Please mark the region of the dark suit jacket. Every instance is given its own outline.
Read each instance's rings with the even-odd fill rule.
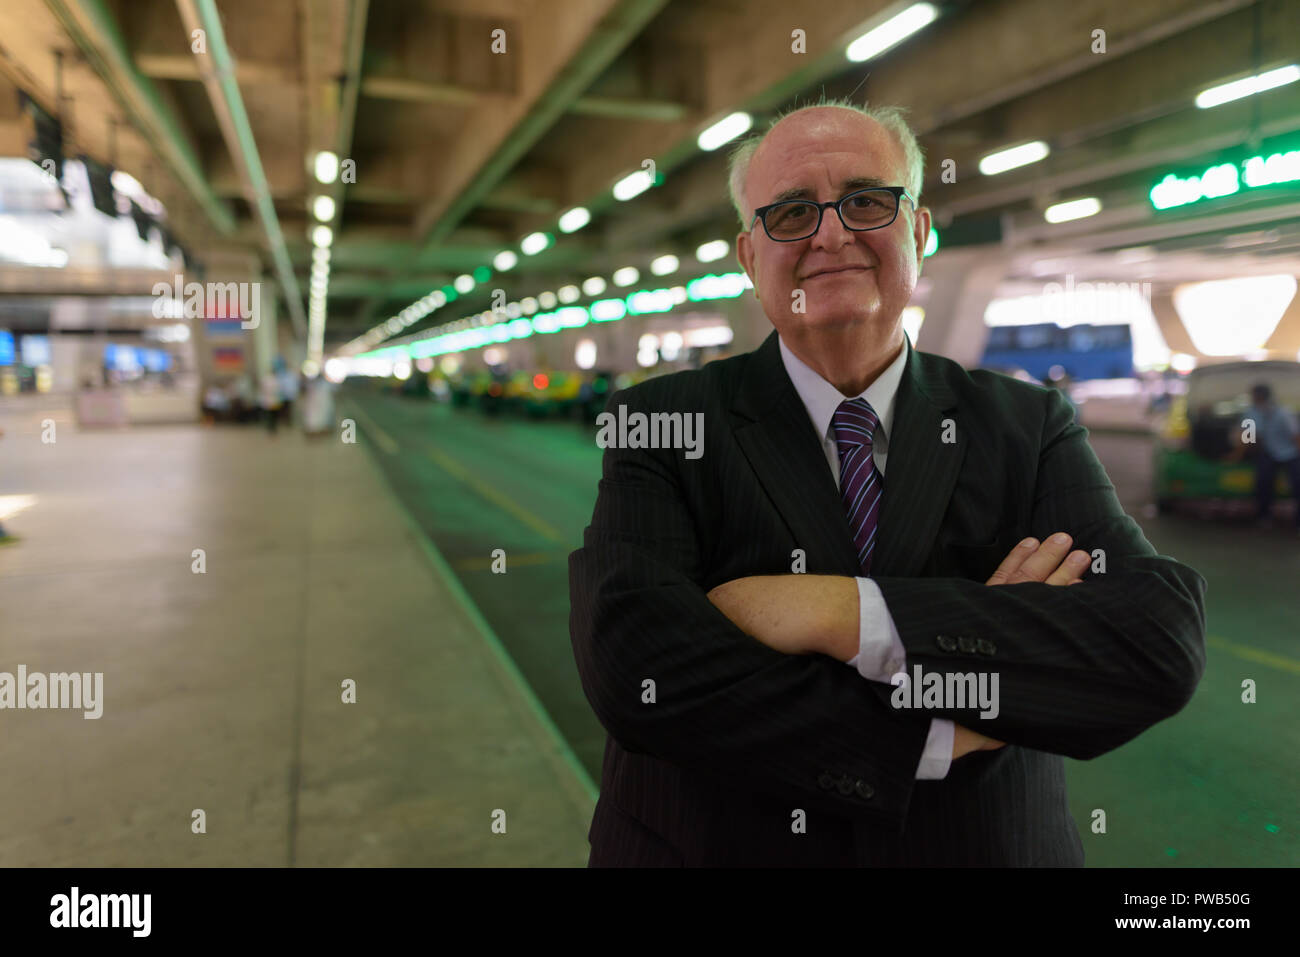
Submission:
[[[890,705],[892,689],[825,655],[784,655],[743,634],[705,597],[709,588],[743,576],[791,573],[794,549],[805,551],[807,574],[860,575],[846,517],[818,436],[784,368],[774,332],[757,351],[644,383],[611,396],[609,410],[704,413],[704,455],[692,461],[679,449],[607,449],[592,522],[570,560],[572,644],[585,694],[608,733],[599,800],[589,834],[592,865],[922,865],[1082,865],[1083,849],[1067,805],[1063,755],[1086,760],[1116,748],[1187,704],[1204,669],[1204,578],[1155,551],[1121,504],[1062,395],[911,349],[898,391],[872,572],[906,648],[908,670],[999,673],[1000,715],[987,721],[971,710],[899,710]],[[1020,538],[1069,531],[1077,548],[1104,550],[1105,569],[1072,588],[1030,583],[992,587],[983,584]],[[955,760],[943,781],[914,780],[931,720],[944,716],[1008,744]],[[644,679],[654,680],[655,703],[643,702]],[[806,833],[796,833],[797,810],[805,814]]]

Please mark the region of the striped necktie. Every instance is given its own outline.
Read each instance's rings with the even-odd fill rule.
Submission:
[[[840,462],[840,489],[850,532],[854,541],[863,575],[869,575],[883,491],[883,477],[875,465],[873,454],[873,435],[879,423],[876,413],[864,398],[855,398],[841,403],[833,416],[832,425]]]

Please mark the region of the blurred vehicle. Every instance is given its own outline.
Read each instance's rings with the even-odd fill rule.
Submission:
[[[1168,416],[1158,431],[1153,474],[1154,496],[1159,513],[1171,511],[1178,502],[1192,500],[1252,500],[1255,477],[1253,446],[1244,446],[1244,456],[1236,453],[1244,416],[1251,404],[1251,386],[1262,381],[1271,385],[1277,404],[1300,413],[1300,363],[1292,361],[1242,361],[1200,366],[1187,376],[1187,393],[1172,398]],[[1284,495],[1285,475],[1279,474],[1276,492],[1280,499]]]
[[[505,405],[506,397],[506,389],[510,376],[502,369],[489,369],[475,374],[471,379],[470,392],[473,403],[486,413],[494,415],[499,414]]]
[[[1045,386],[1044,382],[1031,374],[1023,368],[1012,366],[981,365],[980,368],[1008,376],[1032,384],[1040,386]]]
[[[1064,375],[1071,381],[1126,378],[1134,375],[1131,333],[1129,326],[1121,324],[1077,324],[1062,328],[1051,322],[1035,324],[996,326],[990,329],[980,367],[1000,370],[1016,368],[1023,370],[1041,382]]]
[[[534,418],[551,417],[570,418],[578,411],[583,379],[581,373],[552,371],[533,375],[530,381],[531,388],[525,396],[523,407],[525,414]]]
[[[614,373],[610,370],[593,370],[582,380],[577,401],[580,419],[584,422],[594,424],[600,414],[604,411],[613,390]]]

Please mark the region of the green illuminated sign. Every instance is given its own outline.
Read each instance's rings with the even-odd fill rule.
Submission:
[[[1244,188],[1252,188],[1300,182],[1300,149],[1263,156],[1253,156],[1238,164],[1224,163],[1210,167],[1200,174],[1182,178],[1172,173],[1168,174],[1150,190],[1150,199],[1154,209],[1163,210],[1238,193]]]

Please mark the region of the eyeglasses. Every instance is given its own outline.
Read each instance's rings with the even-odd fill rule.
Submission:
[[[768,237],[777,242],[791,242],[809,238],[819,230],[825,210],[834,208],[845,228],[854,231],[866,231],[887,227],[896,219],[902,199],[907,197],[916,207],[916,200],[904,186],[864,188],[848,194],[837,201],[821,203],[805,200],[784,201],[757,208],[749,229],[760,220]]]

